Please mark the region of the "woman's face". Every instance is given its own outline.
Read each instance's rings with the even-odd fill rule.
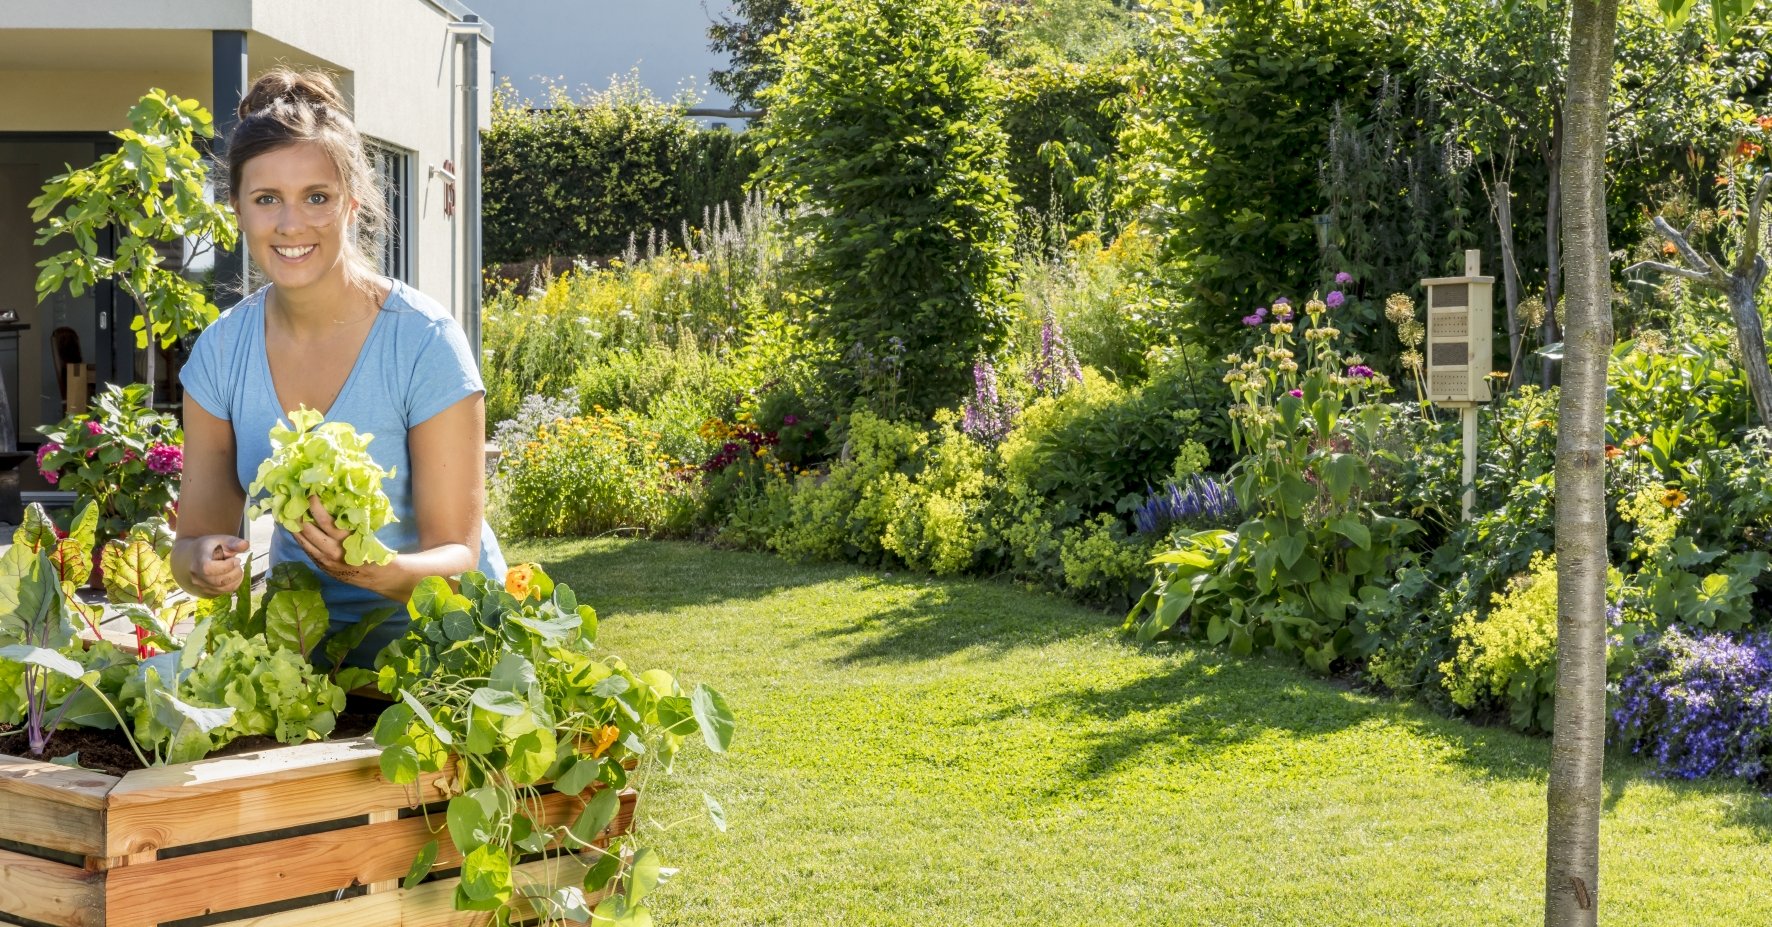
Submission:
[[[281,147],[252,158],[243,165],[239,196],[234,204],[250,255],[275,286],[296,291],[345,273],[345,246],[357,203],[346,196],[341,176],[320,145],[304,142]]]

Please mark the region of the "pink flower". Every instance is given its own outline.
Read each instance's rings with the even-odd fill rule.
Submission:
[[[1297,398],[1302,398],[1302,390],[1296,388],[1289,391],[1287,395]]]
[[[798,424],[799,420],[797,416],[792,414],[784,415],[783,422],[784,426],[793,426]]]
[[[136,459],[136,455],[134,451],[126,448],[123,457],[123,462],[132,462]]]
[[[1325,299],[1326,306],[1330,309],[1339,309],[1345,302],[1345,296],[1339,291],[1331,291]]]
[[[61,450],[62,446],[55,442],[47,442],[37,449],[36,458],[36,464],[41,474],[53,485],[58,478],[58,471],[46,469],[43,464],[46,457]]]
[[[85,424],[87,431],[94,436],[105,434],[104,426],[99,422],[95,420],[88,420]]]
[[[1337,273],[1334,278],[1335,285],[1344,286],[1353,282],[1354,279],[1352,275],[1344,271]]]
[[[182,450],[179,446],[165,443],[156,443],[149,448],[146,457],[146,466],[152,472],[164,475],[171,475],[182,471]]]

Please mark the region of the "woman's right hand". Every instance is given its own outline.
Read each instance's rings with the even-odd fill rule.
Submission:
[[[188,551],[185,562],[187,582],[182,585],[190,592],[201,597],[210,598],[233,594],[244,578],[244,570],[238,555],[250,551],[250,541],[234,536],[219,534],[196,537],[183,543]]]

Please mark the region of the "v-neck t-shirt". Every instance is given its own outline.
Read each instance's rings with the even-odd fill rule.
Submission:
[[[323,420],[348,423],[360,433],[371,435],[367,450],[379,466],[393,474],[381,482],[397,520],[376,532],[378,539],[396,553],[419,551],[418,516],[413,507],[408,431],[463,399],[485,390],[463,331],[445,308],[400,281],[392,281],[390,292],[377,314],[352,369]],[[265,287],[225,312],[199,336],[180,375],[183,388],[205,411],[230,423],[235,440],[236,476],[244,492],[272,452],[269,433],[280,420],[287,422],[273,383],[265,341]],[[270,563],[293,561],[305,564],[319,577],[334,631],[379,608],[399,605],[377,593],[339,581],[318,570],[290,533],[279,525],[273,530]],[[409,619],[403,606],[375,630],[347,662],[366,666],[386,643],[404,634]],[[501,582],[506,566],[493,531],[482,521],[478,570]],[[184,492],[202,492],[202,487],[186,486]]]

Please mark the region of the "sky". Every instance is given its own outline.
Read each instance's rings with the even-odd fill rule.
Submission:
[[[544,76],[560,79],[570,88],[607,86],[611,76],[637,69],[640,80],[657,96],[671,100],[685,87],[694,86],[701,107],[720,108],[730,106],[730,99],[711,88],[707,75],[711,69],[725,64],[725,60],[708,49],[707,29],[714,17],[730,8],[730,0],[464,0],[467,6],[494,26],[492,65],[496,79],[509,78],[521,94],[538,101],[543,95]]]

